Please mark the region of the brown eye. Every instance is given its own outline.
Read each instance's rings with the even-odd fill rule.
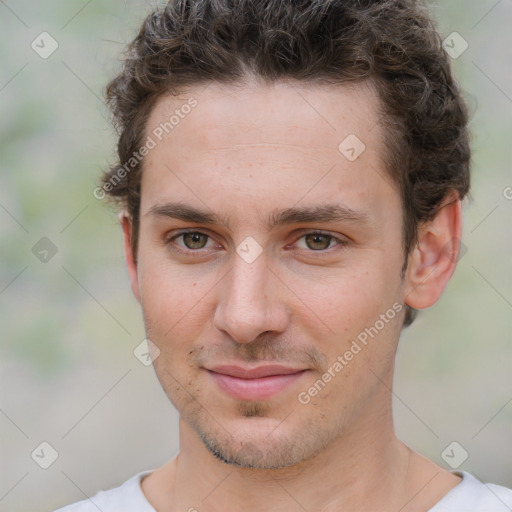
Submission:
[[[328,249],[334,237],[325,234],[319,233],[312,233],[304,236],[307,247],[312,250],[323,250]]]
[[[220,245],[215,243],[215,240],[212,236],[202,232],[196,231],[184,231],[169,235],[164,237],[163,241],[168,250],[177,255],[185,257],[196,258],[204,258],[210,256],[215,252],[222,248]]]
[[[196,249],[200,249],[204,248],[207,242],[209,237],[203,233],[195,232],[185,233],[179,236],[183,237],[183,241],[186,247],[191,250]]]

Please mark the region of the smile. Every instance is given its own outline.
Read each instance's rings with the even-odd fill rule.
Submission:
[[[207,370],[213,379],[221,390],[234,398],[241,400],[264,400],[282,391],[300,379],[307,370],[305,369],[287,368],[282,366],[273,365],[250,369],[245,369],[241,367],[233,366],[229,366],[217,367]]]

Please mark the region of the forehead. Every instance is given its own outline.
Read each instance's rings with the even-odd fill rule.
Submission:
[[[277,82],[269,85],[255,84],[230,86],[212,83],[176,96],[162,96],[154,106],[146,126],[146,137],[153,139],[154,147],[144,160],[141,209],[142,215],[157,204],[176,199],[198,206],[243,214],[241,208],[246,204],[245,215],[250,208],[253,217],[265,209],[274,210],[279,207],[290,207],[298,202],[316,204],[323,201],[334,202],[341,198],[353,201],[369,200],[372,194],[380,197],[382,203],[391,192],[382,159],[383,137],[379,121],[380,103],[376,92],[370,85],[361,83],[350,86],[307,85],[295,82]],[[352,209],[362,210],[356,203]]]
[[[295,143],[300,147],[311,146],[317,147],[324,141],[324,147],[337,150],[340,137],[352,134],[361,135],[373,130],[379,120],[380,104],[377,93],[371,82],[337,85],[308,84],[295,81],[282,81],[269,84],[257,83],[227,85],[212,82],[177,96],[165,95],[158,99],[151,112],[146,128],[147,134],[156,133],[158,139],[167,139],[196,145],[199,141],[205,148],[221,150],[234,142],[250,146],[257,143],[277,144]],[[197,137],[193,140],[185,140],[179,135],[184,129],[195,131]],[[373,138],[377,141],[380,133],[377,129]],[[164,124],[170,121],[171,126]]]

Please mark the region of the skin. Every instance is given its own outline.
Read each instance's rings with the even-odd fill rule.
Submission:
[[[384,144],[376,92],[368,85],[327,87],[284,82],[265,85],[251,80],[241,86],[211,84],[176,97],[162,96],[152,110],[147,126],[147,135],[193,95],[199,103],[145,158],[142,182],[141,215],[137,258],[130,249],[131,223],[127,213],[120,214],[132,291],[142,307],[147,336],[160,351],[153,364],[159,381],[180,415],[180,455],[142,480],[142,490],[157,512],[197,509],[201,511],[385,511],[427,511],[461,480],[410,449],[396,438],[392,421],[391,394],[395,356],[405,309],[400,310],[307,404],[298,400],[350,347],[354,339],[396,304],[426,309],[437,301],[454,271],[461,230],[461,206],[456,193],[451,193],[433,221],[420,226],[418,243],[408,256],[406,276],[400,275],[404,260],[402,212],[399,192],[387,175],[382,157]],[[287,388],[265,400],[240,400],[223,392],[205,368],[224,363],[255,367],[274,363],[307,370]],[[340,203],[363,215],[360,221],[300,222],[268,228],[267,219],[278,209],[315,206]],[[177,201],[230,219],[228,223],[199,224],[154,214],[154,207]],[[354,133],[367,147],[355,161],[349,161],[338,149],[339,143]],[[250,235],[263,251],[249,264],[236,251]],[[183,228],[208,235],[194,239],[176,236]],[[310,236],[319,230],[335,238]],[[176,254],[176,247],[189,253]]]

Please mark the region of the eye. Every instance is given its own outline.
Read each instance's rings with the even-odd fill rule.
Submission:
[[[188,249],[203,249],[207,242],[208,235],[198,232],[191,232],[189,233],[184,233],[181,235],[183,237],[183,241],[185,245]]]
[[[337,243],[334,245],[343,245],[347,243],[346,241],[334,236],[327,233],[321,232],[311,232],[305,234],[298,239],[296,243],[297,245],[300,240],[304,239],[305,246],[299,248],[303,249],[307,249],[318,252],[320,251],[324,251],[332,247],[331,244],[333,241]]]
[[[205,233],[197,231],[187,231],[178,233],[168,237],[164,240],[165,244],[169,249],[178,254],[190,256],[204,256],[204,251],[216,247],[220,247],[217,243],[210,247],[206,246],[212,237]],[[347,244],[347,241],[325,232],[317,231],[312,232],[307,232],[297,239],[294,245],[298,246],[299,249],[311,252],[323,252],[333,247],[338,245],[342,246]],[[177,243],[181,239],[182,243]]]
[[[169,237],[164,240],[165,244],[175,253],[187,255],[194,255],[194,253],[201,254],[201,249],[208,249],[207,244],[209,239],[211,238],[208,234],[196,231],[189,231],[187,232],[181,232]],[[180,239],[182,240],[182,244],[178,244],[176,241]]]

